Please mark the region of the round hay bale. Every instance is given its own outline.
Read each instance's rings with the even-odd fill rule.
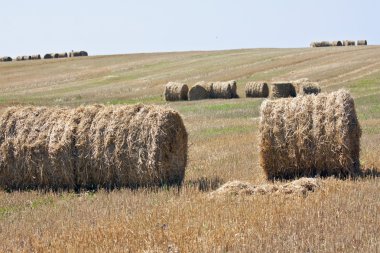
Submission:
[[[333,41],[332,44],[332,46],[343,46],[342,42],[340,41]]]
[[[44,55],[44,59],[50,59],[54,58],[54,54],[50,53]]]
[[[229,99],[234,98],[237,96],[236,91],[236,81],[231,80],[233,81],[221,82],[217,82],[209,83],[207,86],[209,87],[210,93],[210,98],[218,98]]]
[[[321,91],[321,89],[318,83],[316,82],[312,82],[307,78],[303,78],[298,80],[292,81],[292,83],[296,91],[296,95],[305,95],[312,94],[316,95],[320,93]]]
[[[246,97],[264,97],[264,98],[268,97],[269,93],[269,89],[267,83],[265,82],[248,82],[246,85],[245,89]]]
[[[7,56],[3,57],[0,58],[0,62],[9,62],[13,60],[11,57]]]
[[[41,59],[41,57],[38,53],[38,55],[33,55],[31,56],[31,60],[37,60]]]
[[[68,56],[68,54],[66,53],[55,53],[54,56],[54,58],[67,58]]]
[[[357,42],[357,46],[367,46],[367,40],[358,40]]]
[[[188,92],[189,90],[187,84],[175,82],[168,82],[165,87],[164,96],[166,101],[171,101],[188,100]]]
[[[188,93],[188,98],[190,101],[197,100],[208,99],[210,96],[210,94],[202,84],[203,83],[198,83],[191,87]]]
[[[51,189],[72,188],[158,186],[163,185],[182,184],[187,160],[187,133],[181,117],[177,112],[157,106],[136,105],[132,106],[103,106],[97,105],[74,108],[20,107],[10,107],[0,118],[0,188],[9,189],[22,189],[45,188]]]
[[[361,130],[356,115],[354,101],[350,94],[343,89],[333,93],[298,97],[293,99],[267,100],[261,104],[260,133],[260,163],[269,179],[287,179],[305,176],[328,176],[332,175],[341,176],[355,175],[360,172],[359,155]]]
[[[355,41],[350,40],[347,40],[343,41],[343,46],[355,46]]]
[[[296,95],[296,91],[294,86],[289,82],[275,82],[270,85],[270,98],[280,98],[295,97]]]

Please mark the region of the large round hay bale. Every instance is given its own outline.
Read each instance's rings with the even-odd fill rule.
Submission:
[[[158,186],[162,185],[181,184],[183,180],[187,159],[187,132],[180,116],[177,112],[157,106],[136,105],[132,106],[101,106],[85,106],[73,109],[65,108],[30,107],[10,107],[0,118],[0,188],[15,189],[40,188],[115,187]]]
[[[334,41],[330,44],[332,44],[332,46],[342,46],[343,45],[341,41]]]
[[[188,100],[188,92],[189,90],[187,84],[183,83],[175,82],[168,82],[165,87],[164,96],[166,101],[171,101]]]
[[[366,46],[367,44],[367,40],[358,40],[357,42],[357,46]]]
[[[353,99],[347,91],[339,90],[338,92],[308,96],[303,96],[292,99],[268,100],[264,101],[261,106],[260,133],[260,163],[269,179],[279,178],[287,179],[305,176],[327,176],[331,175],[344,176],[353,175],[360,172],[359,155],[361,130],[357,118]]]
[[[41,59],[41,57],[38,53],[38,55],[33,55],[31,56],[31,60],[37,60]]]
[[[53,53],[49,53],[44,55],[44,59],[50,59],[54,58],[54,54]]]
[[[246,97],[268,97],[269,93],[269,89],[267,83],[265,82],[248,82],[246,85],[245,89]]]
[[[236,85],[236,81],[232,80],[231,81],[221,82],[215,82],[207,84],[210,90],[210,98],[220,98],[227,99],[236,98],[237,96],[237,94],[236,89],[237,89]]]
[[[191,102],[193,100],[197,100],[208,99],[210,96],[210,94],[202,84],[203,83],[196,83],[195,85],[191,87],[188,93],[188,98]]]
[[[270,98],[281,98],[294,97],[296,96],[296,92],[295,88],[292,83],[288,82],[273,82],[270,86],[270,92],[269,94]]]

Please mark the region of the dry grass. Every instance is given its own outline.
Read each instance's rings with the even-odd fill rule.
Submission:
[[[312,81],[319,81],[323,89],[329,91],[344,87],[350,89],[355,99],[356,107],[363,132],[361,143],[361,163],[368,171],[369,176],[354,180],[325,179],[322,189],[304,196],[252,196],[211,200],[207,197],[208,193],[227,181],[240,180],[255,184],[267,183],[265,176],[258,163],[258,125],[259,107],[263,99],[208,100],[170,103],[170,107],[180,111],[189,134],[189,159],[183,188],[179,191],[175,188],[102,191],[77,194],[66,192],[0,192],[0,251],[66,251],[175,252],[177,248],[182,252],[224,252],[228,251],[289,252],[378,252],[380,248],[379,232],[380,186],[379,172],[371,169],[380,167],[380,108],[378,101],[380,90],[380,47],[340,47],[305,49],[272,49],[109,56],[74,58],[44,61],[32,61],[5,63],[0,66],[0,110],[13,103],[31,103],[48,105],[63,104],[78,104],[91,102],[132,103],[139,101],[162,104],[162,84],[172,80],[178,80],[191,85],[200,80],[237,80],[238,90],[242,92],[246,82],[261,80],[295,80],[306,76]]]

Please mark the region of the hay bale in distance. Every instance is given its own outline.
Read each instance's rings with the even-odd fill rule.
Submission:
[[[95,105],[76,108],[16,107],[10,107],[0,118],[0,188],[9,189],[57,188],[98,187],[120,187],[153,186],[177,184],[181,184],[183,179],[187,160],[187,133],[180,115],[175,111],[157,106],[136,105],[132,106],[105,106]]]
[[[332,46],[332,43],[327,41],[323,41],[319,42],[313,42],[309,45],[312,47],[328,47]]]
[[[13,60],[12,58],[8,56],[5,56],[0,58],[0,62],[9,62]]]
[[[343,46],[355,46],[355,41],[349,40],[344,40],[343,42]]]
[[[166,101],[171,101],[188,100],[188,92],[189,90],[187,84],[183,83],[175,82],[168,82],[165,87],[164,96]]]
[[[54,58],[67,58],[68,56],[68,54],[66,53],[54,53]]]
[[[295,88],[292,83],[288,82],[273,82],[270,86],[270,98],[281,98],[294,97],[296,96],[296,92]]]
[[[335,175],[340,176],[354,175],[360,172],[359,156],[361,131],[355,110],[354,100],[348,92],[343,89],[333,93],[299,97],[291,99],[267,100],[261,104],[260,135],[260,163],[268,178],[272,179],[279,178],[284,179],[295,178],[303,176],[310,177],[318,175],[325,176]]]
[[[38,55],[33,55],[31,56],[31,60],[37,60],[41,59],[41,57],[38,53]]]
[[[44,55],[44,59],[50,59],[54,58],[54,54],[50,53]]]
[[[367,46],[367,40],[358,40],[357,42],[357,46]]]
[[[208,99],[210,96],[210,94],[206,89],[203,84],[203,82],[199,82],[201,83],[196,83],[195,85],[191,87],[188,93],[188,98],[190,101],[197,100]]]
[[[334,41],[330,44],[332,44],[332,46],[343,46],[342,42],[340,41]]]
[[[88,56],[88,53],[85,51],[73,51],[69,53],[69,57],[75,57]]]
[[[245,89],[246,97],[264,97],[264,98],[268,97],[269,93],[269,91],[268,84],[265,82],[248,82],[246,85]]]
[[[19,59],[22,61],[29,60],[31,60],[31,56],[21,56]]]

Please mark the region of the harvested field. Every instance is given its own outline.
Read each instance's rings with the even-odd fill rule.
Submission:
[[[380,246],[379,233],[380,221],[377,214],[380,207],[379,189],[380,117],[379,99],[380,89],[380,46],[361,47],[294,48],[286,49],[252,49],[219,51],[163,53],[78,57],[65,60],[10,62],[0,66],[0,114],[13,105],[69,106],[70,108],[85,104],[131,104],[140,103],[166,106],[179,112],[189,133],[188,162],[182,188],[172,187],[104,190],[75,192],[71,191],[0,191],[0,232],[0,252],[42,252],[46,251],[65,252],[165,252],[177,250],[183,252],[376,252]],[[190,84],[206,81],[235,79],[239,91],[243,92],[246,82],[265,80],[296,80],[304,77],[319,83],[324,93],[346,88],[352,94],[362,131],[360,160],[363,173],[359,178],[342,180],[335,178],[320,178],[321,187],[306,194],[259,194],[209,199],[208,195],[226,183],[235,180],[255,186],[289,184],[294,181],[268,181],[259,163],[258,139],[261,98],[213,99],[183,102],[165,103],[162,98],[162,85],[172,80]]]
[[[261,107],[260,130],[260,163],[269,179],[287,179],[305,176],[354,176],[360,173],[360,163],[359,159],[361,131],[355,109],[354,100],[348,92],[341,90],[330,94],[321,94],[317,96],[305,96],[292,99],[285,99],[273,101],[264,101]]]
[[[164,97],[166,101],[173,101],[188,100],[188,92],[189,90],[187,84],[175,82],[170,82],[165,85]]]
[[[54,189],[68,189],[108,187],[109,188],[126,186],[131,187],[146,185],[152,186],[181,184],[184,177],[187,158],[187,133],[180,116],[174,111],[153,106],[94,106],[80,107],[76,109],[37,107],[10,107],[0,119],[0,186],[4,189],[33,189],[37,188]]]

